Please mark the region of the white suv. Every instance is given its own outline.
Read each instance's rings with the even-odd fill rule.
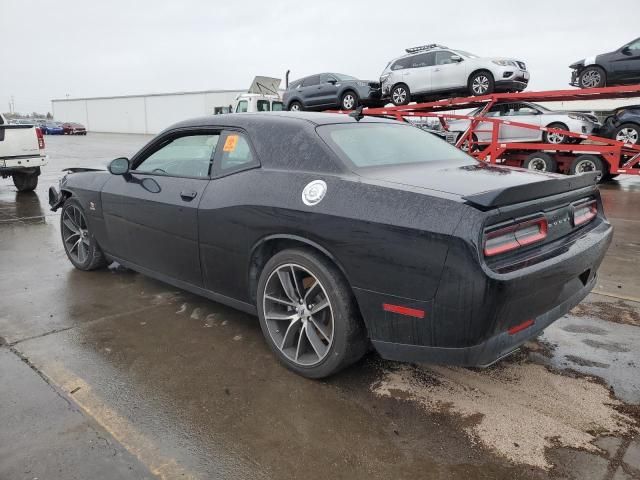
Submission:
[[[388,63],[380,78],[383,98],[389,98],[396,105],[403,105],[422,97],[453,93],[466,92],[473,96],[489,94],[495,91],[523,91],[529,82],[529,73],[524,62],[516,59],[479,57],[465,51],[450,49],[443,46],[433,44],[406,49],[407,54]]]

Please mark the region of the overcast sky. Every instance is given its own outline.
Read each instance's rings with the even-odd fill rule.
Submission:
[[[526,61],[531,72],[530,89],[566,88],[570,75],[569,64],[584,57],[610,51],[640,35],[640,1],[626,0],[623,10],[603,0],[562,1],[408,1],[396,2],[309,0],[290,1],[136,0],[60,0],[56,1],[0,0],[0,111],[6,111],[12,94],[17,112],[50,111],[52,98],[120,95],[216,89],[248,89],[254,74],[283,78],[288,68],[292,79],[321,71],[333,71],[376,80],[388,61],[402,54],[406,47],[435,42],[486,56],[509,56]]]

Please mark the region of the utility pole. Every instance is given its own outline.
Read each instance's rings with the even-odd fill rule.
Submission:
[[[9,103],[10,110],[9,108],[11,114],[15,113],[15,102],[14,97],[12,94],[10,98],[10,105]]]

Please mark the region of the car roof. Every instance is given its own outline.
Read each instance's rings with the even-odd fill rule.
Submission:
[[[233,126],[241,128],[248,125],[252,125],[267,124],[278,120],[289,123],[304,122],[312,124],[317,126],[331,124],[354,123],[358,123],[356,119],[349,115],[337,113],[313,112],[296,112],[283,111],[279,112],[256,112],[223,114],[200,117],[183,121],[169,128],[179,128],[205,126]],[[396,120],[374,117],[368,117],[366,116],[359,121],[361,123],[397,123]]]
[[[186,120],[171,126],[159,135],[170,134],[178,129],[196,129],[204,127],[231,128],[241,129],[247,132],[250,141],[257,153],[263,168],[272,168],[281,170],[330,173],[343,173],[349,171],[346,166],[320,137],[316,131],[316,127],[324,125],[357,124],[357,120],[347,114],[312,112],[282,112],[235,113],[214,115]],[[363,117],[359,123],[383,123],[398,124],[396,120],[368,117]]]

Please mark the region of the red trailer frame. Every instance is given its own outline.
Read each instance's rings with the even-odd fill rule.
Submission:
[[[483,161],[520,167],[531,152],[541,151],[552,155],[557,163],[559,172],[569,173],[572,165],[580,155],[592,154],[602,158],[605,170],[604,175],[631,174],[640,176],[640,145],[631,145],[611,139],[590,135],[580,134],[562,130],[484,116],[496,103],[527,101],[532,102],[594,100],[640,97],[640,85],[534,92],[501,93],[472,97],[461,97],[394,107],[368,108],[361,110],[364,115],[391,117],[405,121],[411,117],[436,117],[447,131],[447,119],[464,119],[470,121],[470,127],[456,140],[456,146],[460,148],[467,146],[470,154]],[[499,142],[499,132],[501,124],[554,133],[558,133],[590,143],[566,144],[559,144],[524,142]],[[478,132],[489,132],[477,128],[480,123],[492,123],[492,140],[488,142],[478,142],[473,140],[473,133]],[[446,111],[473,108],[483,106],[482,112],[475,116],[440,113]]]

